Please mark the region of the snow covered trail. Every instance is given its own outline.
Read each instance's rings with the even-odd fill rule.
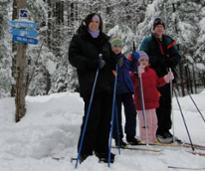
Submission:
[[[76,146],[79,134],[82,118],[83,102],[79,95],[74,93],[60,93],[47,96],[27,97],[27,111],[26,115],[21,122],[16,124],[14,121],[15,106],[13,98],[0,99],[0,171],[66,171],[75,170],[73,165],[70,161],[70,157],[76,157]],[[190,154],[185,151],[188,149],[180,148],[169,148],[161,147],[164,149],[159,153],[139,151],[121,150],[121,154],[116,156],[115,162],[109,169],[105,163],[98,163],[98,159],[94,156],[87,159],[78,167],[78,170],[87,171],[108,171],[106,170],[127,171],[173,171],[178,169],[167,168],[170,166],[176,166],[196,168],[205,168],[205,157]],[[205,145],[205,136],[204,132],[205,128],[205,124],[192,103],[188,96],[179,99],[194,143]],[[175,98],[173,101],[173,111],[175,115],[175,130],[176,136],[180,137],[183,140],[189,142]],[[205,109],[204,103],[205,97],[205,91],[197,95],[192,96],[204,115]],[[60,160],[54,160],[53,157],[64,157]],[[114,154],[118,154],[117,149],[113,149]]]

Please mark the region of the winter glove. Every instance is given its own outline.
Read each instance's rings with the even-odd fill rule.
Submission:
[[[167,74],[163,77],[166,83],[170,83],[174,78],[174,76],[172,72],[171,71],[167,73],[169,74]]]
[[[138,68],[138,74],[140,74],[140,75],[145,72],[145,67],[143,65],[139,65]]]
[[[102,57],[102,54],[99,54],[98,65],[99,69],[101,69],[105,66],[106,62],[105,61]]]
[[[99,69],[102,69],[105,65],[106,64],[105,60],[101,59],[99,59],[98,64]]]
[[[135,51],[133,53],[128,56],[128,60],[131,61],[131,65],[132,71],[133,69],[135,73],[137,70],[138,65],[139,53]]]
[[[138,61],[138,60],[140,56],[140,54],[136,51],[135,50],[132,54],[133,60]]]
[[[117,61],[117,63],[119,66],[120,68],[123,64],[123,57],[119,57]]]

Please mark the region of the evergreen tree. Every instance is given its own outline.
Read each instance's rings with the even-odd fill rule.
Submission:
[[[28,95],[34,95],[52,93],[64,91],[72,91],[78,88],[77,79],[77,75],[75,69],[69,64],[68,57],[68,51],[69,43],[73,35],[86,15],[92,12],[100,13],[104,22],[104,32],[111,34],[119,34],[123,39],[126,46],[123,50],[126,54],[132,51],[133,41],[135,41],[137,48],[145,35],[149,35],[151,31],[154,17],[160,17],[166,22],[166,33],[176,39],[183,57],[182,66],[183,71],[187,65],[189,71],[194,70],[194,73],[190,73],[191,79],[196,76],[197,84],[201,84],[200,81],[204,79],[205,67],[204,61],[205,57],[205,50],[204,46],[205,34],[204,24],[205,20],[205,0],[191,0],[187,2],[186,0],[141,0],[137,1],[133,0],[69,0],[65,1],[59,0],[27,0],[28,8],[30,16],[28,18],[38,23],[39,38],[39,44],[36,46],[28,46],[27,52],[28,60],[27,76],[28,80]],[[0,1],[0,37],[1,41],[0,50],[0,92],[1,96],[10,95],[11,85],[15,83],[15,50],[12,54],[11,37],[8,32],[9,29],[8,22],[11,18],[9,11],[12,7],[13,1]],[[181,75],[186,75],[184,71]],[[41,47],[43,42],[43,47]]]

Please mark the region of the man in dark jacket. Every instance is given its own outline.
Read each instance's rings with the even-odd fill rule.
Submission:
[[[153,28],[153,32],[151,36],[145,38],[142,42],[141,47],[140,45],[140,50],[144,51],[149,55],[151,67],[156,71],[159,77],[166,75],[170,68],[174,71],[176,66],[179,62],[181,58],[177,50],[176,45],[176,41],[167,35],[164,34],[165,30],[165,25],[163,21],[159,18],[154,19]],[[170,84],[166,84],[166,85],[160,88],[159,89],[161,95],[160,100],[160,105],[156,112],[157,113],[158,121],[158,128],[156,134],[159,141],[163,143],[171,143],[173,140],[173,136],[170,132],[171,124],[172,126],[171,119],[171,95]]]
[[[91,109],[83,142],[82,147],[82,151],[80,151],[80,158],[81,162],[94,153],[101,160],[108,163],[108,141],[109,135],[111,114],[112,104],[112,99],[114,76],[111,70],[115,69],[115,60],[111,56],[111,49],[108,36],[102,32],[102,20],[99,14],[92,13],[85,18],[82,23],[78,30],[76,35],[74,35],[71,41],[69,49],[69,60],[71,64],[77,68],[77,70],[80,88],[80,94],[83,99],[85,104],[83,122],[81,127],[81,131],[78,146],[78,152],[79,152],[81,137],[82,139],[82,131],[84,127],[85,123],[85,116],[87,112],[92,89],[95,76],[97,69],[100,69],[97,81],[93,100]],[[111,154],[111,162],[114,162],[114,154]]]

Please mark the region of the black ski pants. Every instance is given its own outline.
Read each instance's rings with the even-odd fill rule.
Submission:
[[[160,98],[159,107],[156,111],[158,120],[158,125],[157,134],[162,134],[169,131],[169,129],[171,129],[172,122],[171,121],[171,109],[172,111],[171,100],[172,100],[171,97],[170,84],[166,84],[165,86],[159,88],[160,94],[161,94]]]
[[[110,125],[112,106],[112,94],[105,93],[101,92],[103,93],[99,93],[95,94],[93,100],[91,110],[89,116],[88,122],[84,138],[82,148],[81,155],[92,155],[94,151],[98,153],[108,153],[108,141],[109,137]],[[78,144],[78,152],[79,150],[80,140],[82,137],[82,131],[85,124],[86,110],[87,112],[88,108],[90,97],[84,97],[83,99],[85,104],[84,109],[85,114],[84,115],[82,124],[81,129],[81,131]]]
[[[122,104],[124,105],[125,121],[125,131],[127,139],[132,139],[135,137],[136,133],[136,114],[137,116],[136,109],[134,103],[133,98],[131,93],[125,93],[123,94],[118,94],[116,97],[117,107],[116,114],[114,122],[113,137],[114,139],[118,140],[118,138],[121,139],[123,138],[122,118]]]

